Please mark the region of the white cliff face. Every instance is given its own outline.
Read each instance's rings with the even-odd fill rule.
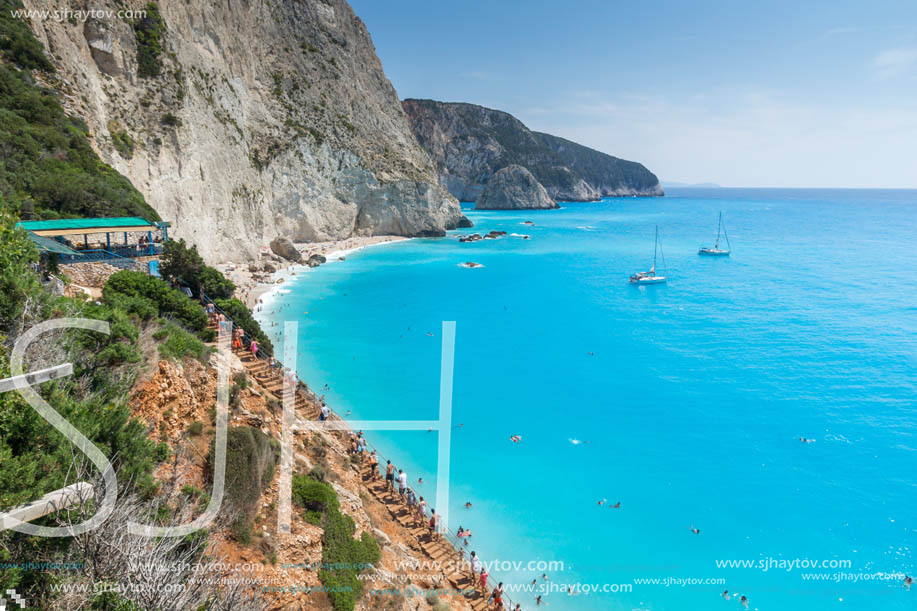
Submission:
[[[60,90],[65,109],[89,123],[93,144],[103,160],[128,177],[164,219],[173,222],[172,235],[191,239],[211,263],[251,256],[276,237],[283,236],[299,242],[378,234],[437,235],[466,222],[455,199],[438,184],[431,161],[412,134],[394,90],[385,76],[366,28],[344,0],[274,0],[270,2],[162,0],[158,8],[164,22],[160,76],[138,77],[137,39],[131,19],[90,19],[84,23],[48,20],[31,24],[58,71],[52,86]],[[88,1],[86,9],[144,9],[145,2]],[[52,10],[60,5],[55,0],[25,0],[26,9]]]

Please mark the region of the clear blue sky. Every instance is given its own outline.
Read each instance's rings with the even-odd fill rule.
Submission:
[[[355,12],[366,22],[386,72],[400,96],[470,102],[511,112],[533,129],[563,136],[611,154],[643,162],[663,180],[691,182],[711,181],[730,186],[843,187],[917,187],[917,1],[749,1],[487,0],[350,0]]]

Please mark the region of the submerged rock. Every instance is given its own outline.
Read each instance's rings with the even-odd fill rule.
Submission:
[[[500,170],[491,178],[478,198],[474,208],[478,209],[551,209],[559,207],[545,189],[526,168],[518,165],[509,165]]]
[[[308,257],[307,264],[311,269],[320,265],[327,262],[326,256],[319,254],[313,254]]]

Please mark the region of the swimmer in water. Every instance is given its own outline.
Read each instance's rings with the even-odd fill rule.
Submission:
[[[470,502],[466,502],[465,504],[465,508],[467,509],[471,509],[472,507],[472,503]]]
[[[908,590],[910,590],[912,585],[914,581],[912,577],[906,575],[904,579],[904,587]]]
[[[418,484],[423,484],[423,480],[422,478],[418,478]]]
[[[607,499],[604,499],[604,498],[596,503],[600,506],[604,505],[607,501]]]
[[[728,590],[725,590],[721,595],[725,600],[729,600],[731,599],[731,595],[728,592]]]
[[[620,501],[615,504],[616,505],[611,505],[610,508],[614,508],[616,509],[621,508],[621,503]]]
[[[749,608],[748,598],[744,595],[742,595],[740,599],[740,601],[744,608],[747,609]]]
[[[694,534],[698,534],[700,533],[699,529],[695,528],[692,524],[691,529],[691,530]]]

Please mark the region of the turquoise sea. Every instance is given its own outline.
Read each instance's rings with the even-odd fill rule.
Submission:
[[[456,321],[453,423],[451,458],[451,529],[471,528],[471,548],[488,561],[559,561],[564,566],[550,571],[499,570],[490,578],[515,584],[593,584],[619,592],[546,596],[550,610],[693,611],[742,608],[737,595],[747,594],[751,610],[917,610],[917,586],[908,592],[899,573],[917,574],[917,191],[683,189],[654,199],[616,198],[536,212],[478,212],[464,205],[476,226],[441,239],[420,239],[371,248],[297,276],[260,314],[271,321],[299,320],[299,374],[317,390],[327,383],[331,408],[359,419],[437,419],[442,321]],[[437,447],[434,432],[371,432],[368,439],[434,498]],[[652,264],[654,226],[658,225],[669,279],[666,285],[631,287],[626,278]],[[733,250],[731,258],[699,257],[697,247],[712,244],[721,210]],[[460,244],[456,235],[494,230],[531,235]],[[769,567],[721,568],[717,562],[745,560]],[[536,592],[509,596],[533,610]],[[825,568],[798,566],[795,561],[828,562]],[[683,585],[677,579],[726,581]],[[462,268],[464,261],[480,262],[484,268]],[[830,579],[804,579],[817,572]]]

